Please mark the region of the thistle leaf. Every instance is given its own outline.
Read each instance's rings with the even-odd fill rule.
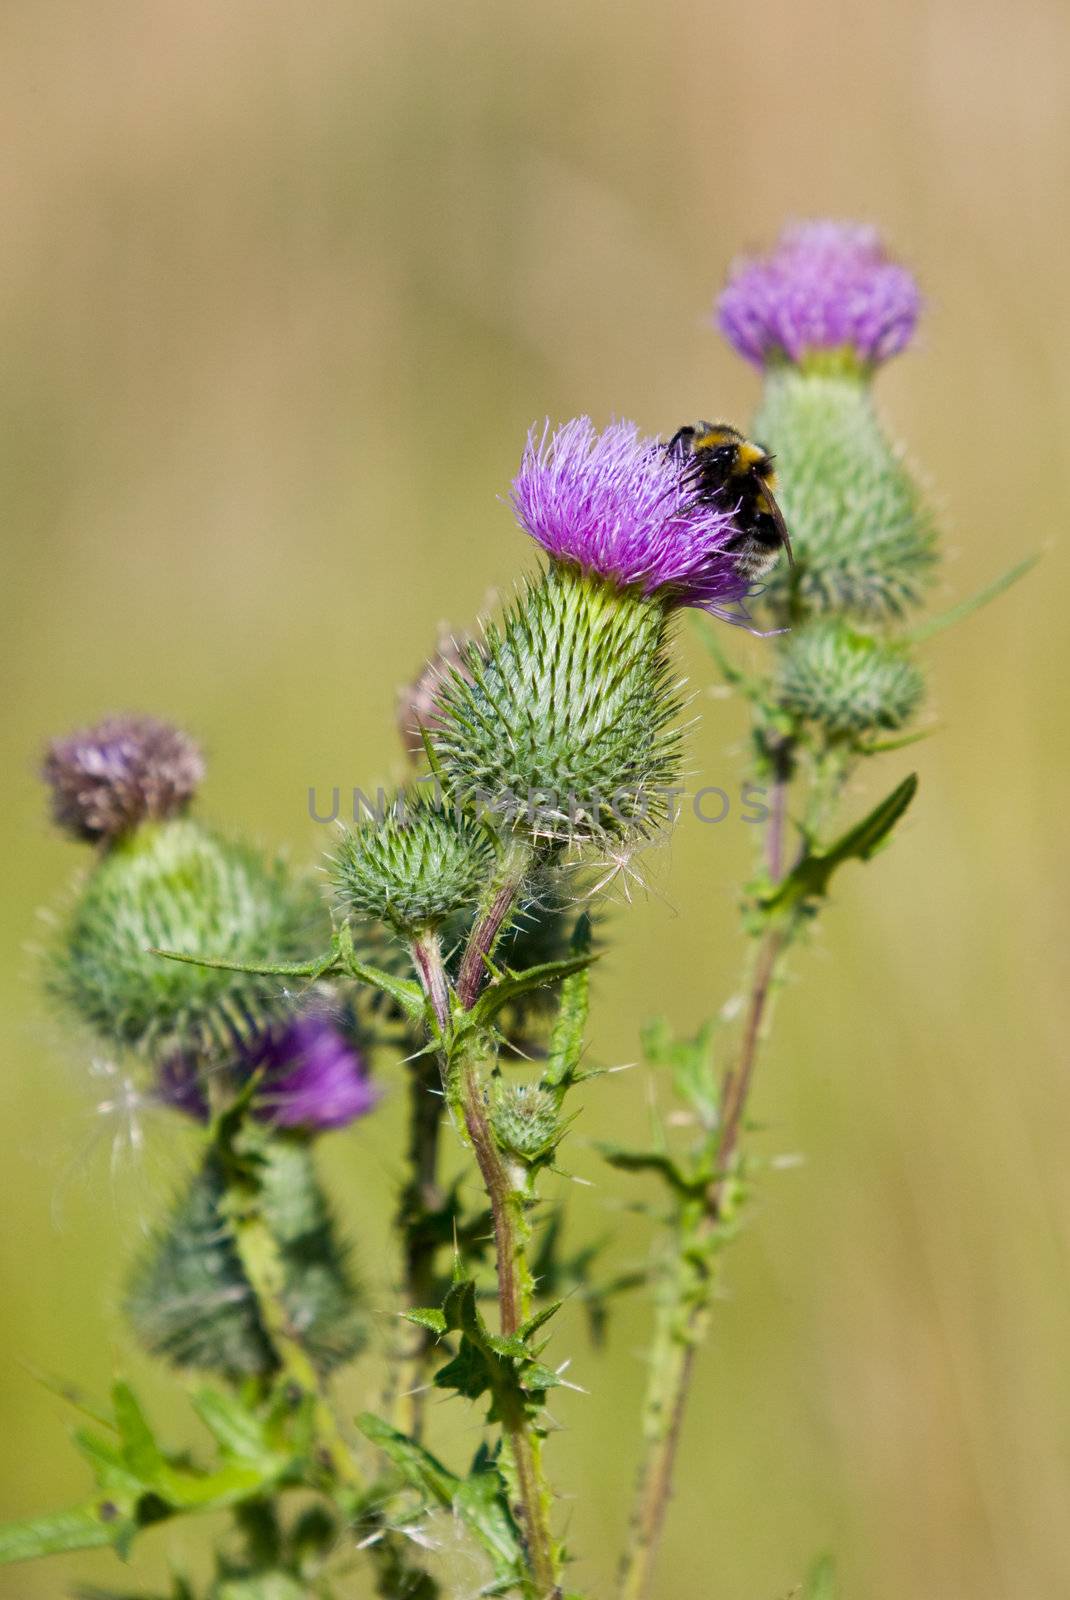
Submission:
[[[44,1556],[106,1546],[116,1543],[124,1520],[122,1510],[112,1502],[105,1501],[75,1509],[46,1515],[0,1526],[0,1565],[40,1558]]]
[[[838,867],[850,859],[866,861],[887,842],[893,829],[912,802],[918,786],[917,774],[911,774],[860,822],[850,829],[826,851],[816,852],[808,849],[802,858],[772,894],[762,900],[762,908],[766,913],[791,910],[808,900],[821,897],[827,892],[829,881]]]
[[[588,950],[562,959],[543,963],[520,972],[506,971],[485,989],[470,1014],[477,1024],[487,1024],[505,1005],[535,989],[567,978],[583,971],[600,958]]]
[[[1012,567],[989,586],[938,616],[925,620],[903,636],[915,644],[926,640],[965,619],[997,598],[1037,565],[1041,557],[1041,552],[1034,552]]]

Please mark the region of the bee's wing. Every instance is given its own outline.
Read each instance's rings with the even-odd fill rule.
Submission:
[[[767,508],[774,521],[779,536],[784,546],[790,565],[794,566],[794,558],[789,534],[783,514],[771,490],[763,482],[762,487],[762,494]]]

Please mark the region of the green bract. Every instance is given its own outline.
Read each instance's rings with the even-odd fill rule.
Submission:
[[[493,868],[494,848],[484,828],[448,807],[434,805],[428,797],[404,797],[381,818],[371,817],[344,836],[330,871],[337,896],[347,910],[388,923],[404,934],[439,926],[447,918],[474,903]]]
[[[896,450],[886,437],[873,406],[869,386],[859,378],[778,368],[768,374],[754,434],[776,455],[779,499],[791,537],[796,568],[778,567],[766,590],[765,600],[782,611],[792,584],[795,608],[805,613],[847,612],[866,619],[899,616],[922,601],[936,558],[934,525],[919,491]]]
[[[841,621],[831,619],[814,622],[790,633],[781,651],[775,690],[777,702],[791,714],[820,724],[830,733],[840,735],[860,734],[878,729],[893,730],[902,727],[916,711],[924,695],[924,680],[918,668],[907,658],[901,647],[858,633]]]
[[[158,1053],[174,1049],[201,1054],[228,1049],[252,1035],[283,1010],[284,999],[275,980],[167,960],[152,953],[156,948],[252,963],[296,959],[325,938],[323,907],[311,885],[249,847],[225,839],[193,821],[177,820],[145,825],[113,845],[91,872],[49,955],[45,978],[53,994],[111,1045]]]
[[[662,821],[667,807],[661,789],[671,786],[678,771],[679,735],[669,727],[678,709],[665,648],[666,614],[662,604],[556,564],[540,579],[530,581],[499,626],[489,627],[479,649],[470,649],[462,672],[454,672],[439,699],[441,722],[433,734],[436,754],[456,801],[474,808],[488,806],[537,836],[573,840],[645,829]]]

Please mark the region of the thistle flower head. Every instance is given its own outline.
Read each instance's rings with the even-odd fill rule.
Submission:
[[[42,776],[51,790],[53,818],[59,826],[82,840],[115,840],[147,820],[161,820],[182,814],[204,777],[204,761],[197,746],[188,736],[170,725],[147,716],[115,716],[50,743],[43,762]]]
[[[167,1360],[176,1368],[218,1371],[235,1380],[250,1376],[269,1377],[278,1370],[278,1356],[263,1323],[234,1241],[234,1218],[228,1207],[227,1182],[217,1152],[211,1149],[187,1189],[149,1241],[128,1282],[124,1308],[136,1334],[149,1352]],[[248,1130],[258,1190],[257,1205],[278,1246],[282,1278],[279,1291],[289,1325],[300,1330],[302,1343],[318,1369],[325,1374],[355,1353],[365,1340],[367,1321],[358,1283],[354,1281],[348,1254],[317,1178],[307,1141],[277,1138],[266,1128]]]
[[[840,618],[824,618],[792,631],[782,649],[777,682],[778,704],[794,715],[821,725],[830,735],[855,737],[878,730],[898,730],[910,721],[924,697],[924,677],[899,645],[855,631]]]
[[[369,1113],[378,1102],[379,1092],[371,1082],[363,1052],[325,1015],[315,1010],[274,1025],[252,1039],[229,1066],[230,1075],[239,1085],[255,1073],[261,1074],[251,1110],[258,1119],[277,1127],[316,1133],[341,1128]],[[205,1123],[210,1117],[199,1059],[187,1052],[169,1054],[157,1069],[155,1095],[156,1101]]]
[[[253,963],[293,960],[306,953],[311,940],[323,936],[324,906],[309,881],[243,844],[213,833],[189,818],[145,826],[115,842],[86,880],[46,955],[45,980],[54,997],[114,1048],[131,1048],[155,1060],[180,1051],[201,1058],[229,1053],[282,1014],[285,999],[276,980],[166,959],[152,952],[159,949]]]
[[[855,224],[816,220],[787,227],[769,254],[742,260],[735,266],[716,306],[720,329],[739,354],[758,365],[785,360],[801,366],[827,352],[841,352],[868,370],[901,352],[909,344],[922,307],[917,282],[907,269],[890,259],[876,228]]]
[[[364,1056],[327,1017],[313,1012],[293,1019],[282,1028],[267,1032],[243,1055],[242,1071],[263,1073],[254,1105],[256,1114],[276,1126],[315,1132],[341,1128],[368,1114],[378,1102],[378,1092],[370,1080]]]
[[[415,798],[402,796],[381,819],[370,816],[351,832],[346,832],[330,870],[338,898],[347,910],[387,924],[405,936],[440,925],[450,916],[475,903],[493,863],[493,849],[485,830],[465,817],[432,803],[424,794]]]
[[[735,532],[731,510],[696,502],[675,458],[658,441],[641,438],[635,423],[617,422],[598,433],[590,419],[582,416],[551,432],[531,433],[512,492],[512,504],[521,527],[557,561],[668,603],[719,611],[742,599],[748,589],[725,546]]]

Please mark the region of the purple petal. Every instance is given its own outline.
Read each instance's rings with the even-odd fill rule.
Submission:
[[[625,588],[634,587],[646,595],[660,595],[669,603],[721,611],[742,599],[748,590],[725,546],[735,531],[731,511],[694,502],[677,461],[660,442],[641,437],[635,423],[617,421],[599,434],[589,418],[581,416],[551,433],[548,424],[540,438],[532,431],[512,491],[512,504],[521,527],[557,561],[572,563]]]
[[[922,307],[916,280],[908,270],[889,258],[877,229],[857,224],[816,221],[787,227],[770,253],[738,262],[717,304],[717,317],[722,332],[740,354],[758,365],[783,357],[797,364],[814,352],[847,349],[864,365],[875,366],[904,350],[910,342]]]

